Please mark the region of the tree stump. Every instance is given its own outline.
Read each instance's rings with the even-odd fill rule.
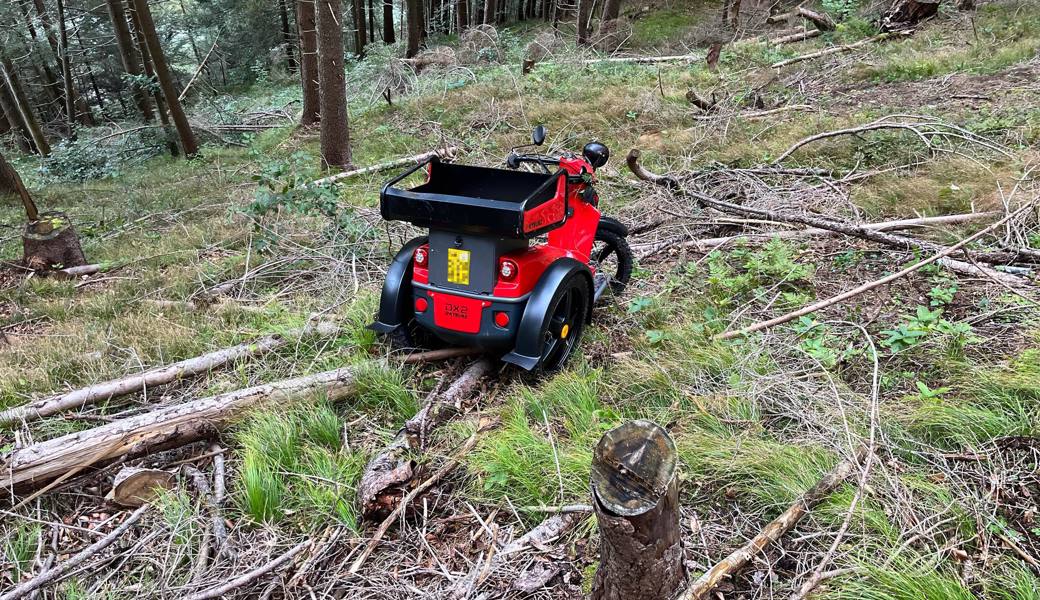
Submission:
[[[78,238],[70,220],[64,213],[56,212],[41,213],[39,218],[28,223],[22,237],[23,241],[23,261],[26,266],[35,270],[48,270],[81,266],[87,264]]]
[[[900,31],[914,27],[924,20],[937,15],[941,0],[895,0],[881,20],[880,28],[884,32]]]
[[[679,514],[677,455],[674,444],[666,431],[654,423],[639,420],[626,423],[606,433],[596,446],[592,467],[592,500],[600,533],[600,563],[595,575],[591,596],[591,600],[666,600],[684,585],[685,578]]]

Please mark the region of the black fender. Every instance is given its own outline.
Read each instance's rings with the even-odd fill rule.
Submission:
[[[629,234],[629,228],[618,220],[611,217],[601,216],[598,227],[616,234],[621,237],[627,237]]]
[[[580,273],[586,281],[589,297],[588,307],[586,313],[586,323],[591,322],[593,298],[593,279],[587,265],[571,258],[561,258],[552,263],[541,276],[526,304],[517,330],[514,349],[509,353],[502,357],[503,361],[516,365],[529,371],[537,367],[541,357],[543,340],[541,335],[554,295],[565,279],[575,273]]]
[[[413,314],[412,299],[413,255],[416,248],[428,242],[428,238],[424,235],[408,241],[398,252],[388,268],[381,295],[379,309],[376,321],[368,326],[369,329],[385,334],[391,333],[406,323]]]

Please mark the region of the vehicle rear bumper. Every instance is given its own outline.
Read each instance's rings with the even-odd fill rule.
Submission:
[[[425,311],[415,310],[416,321],[423,327],[450,344],[474,346],[490,350],[510,350],[514,346],[517,329],[527,302],[528,295],[518,298],[504,298],[442,290],[434,286],[413,282],[414,299],[425,299],[428,304]],[[469,315],[464,320],[444,318],[445,305],[463,306],[472,311],[479,311],[479,316]],[[508,325],[502,328],[495,323],[495,313],[505,313],[509,318]],[[440,317],[436,311],[441,311]]]

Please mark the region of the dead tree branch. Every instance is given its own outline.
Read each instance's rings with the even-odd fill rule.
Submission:
[[[866,451],[861,449],[855,457],[841,462],[783,513],[764,527],[762,531],[747,543],[711,568],[682,593],[678,596],[677,600],[704,600],[710,597],[711,592],[727,577],[731,577],[750,563],[753,558],[799,523],[804,516],[817,505],[828,497],[841,483],[853,473]]]

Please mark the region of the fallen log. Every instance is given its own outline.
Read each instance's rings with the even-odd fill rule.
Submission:
[[[675,55],[661,56],[611,57],[585,59],[580,62],[584,65],[588,65],[604,63],[623,63],[646,64],[652,64],[668,62],[692,62],[701,60],[705,57],[701,53],[696,54]]]
[[[322,322],[282,334],[269,335],[254,341],[215,351],[165,366],[155,368],[136,374],[92,385],[66,393],[53,395],[0,412],[0,426],[31,421],[90,405],[209,372],[235,362],[271,352],[303,336],[314,333],[333,335],[337,329],[334,323]]]
[[[814,29],[812,30],[807,30],[767,40],[765,41],[768,43],[780,45],[781,44],[793,43],[817,37],[823,33],[818,29]]]
[[[770,67],[778,69],[801,62],[849,51],[871,44],[879,42],[895,37],[905,37],[913,34],[913,30],[904,30],[906,31],[884,33],[849,44],[830,47],[819,51],[801,55],[773,63]]]
[[[641,154],[638,149],[632,149],[626,160],[630,170],[640,179],[671,189],[705,206],[724,213],[788,223],[795,223],[864,239],[905,251],[916,250],[938,254],[942,253],[939,258],[945,258],[949,253],[943,253],[946,247],[930,242],[884,232],[832,218],[799,213],[790,213],[754,208],[722,200],[697,192],[681,189],[678,182],[670,177],[653,174],[638,163]],[[975,260],[992,264],[1007,264],[1020,259],[1020,255],[1014,252],[984,252],[964,251]],[[996,279],[1008,280],[1001,273],[988,269],[981,269]],[[976,275],[980,273],[981,267],[973,267],[964,270],[967,274]]]
[[[190,401],[111,422],[93,429],[72,433],[49,440],[9,451],[0,458],[0,489],[15,493],[72,477],[87,469],[99,467],[121,458],[132,458],[161,450],[180,446],[208,437],[248,410],[266,405],[284,404],[322,392],[332,402],[354,394],[359,365],[338,369],[260,385]],[[423,354],[416,354],[408,362],[419,362],[425,359]]]
[[[821,31],[833,31],[836,27],[835,23],[828,15],[810,10],[802,6],[796,7],[796,13],[800,16],[811,22]]]
[[[447,390],[429,395],[420,410],[408,420],[389,445],[368,462],[359,483],[357,495],[362,509],[362,519],[381,519],[394,510],[406,492],[406,486],[414,477],[415,461],[407,457],[413,450],[420,448],[431,430],[444,422],[455,410],[455,405],[464,398],[472,394],[492,368],[491,362],[485,358],[471,364]]]
[[[203,438],[246,410],[265,404],[285,403],[324,391],[332,401],[342,398],[354,392],[357,367],[345,367],[340,369],[247,388],[163,408],[147,413],[119,420],[93,429],[69,434],[11,451],[0,461],[0,488],[17,490],[38,487],[58,478],[106,463],[116,458],[140,456],[161,449],[183,445]]]
[[[804,516],[826,498],[847,478],[853,473],[865,454],[865,449],[861,448],[853,458],[841,462],[830,472],[778,517],[765,526],[761,532],[740,548],[712,567],[678,596],[675,600],[704,600],[710,597],[711,593],[725,578],[733,576],[747,565],[770,544],[776,542],[786,533],[801,521]]]
[[[452,160],[457,155],[459,148],[455,146],[443,148],[366,167],[343,172],[325,177],[312,182],[313,185],[324,185],[350,178],[415,164],[437,156],[445,160]]]

